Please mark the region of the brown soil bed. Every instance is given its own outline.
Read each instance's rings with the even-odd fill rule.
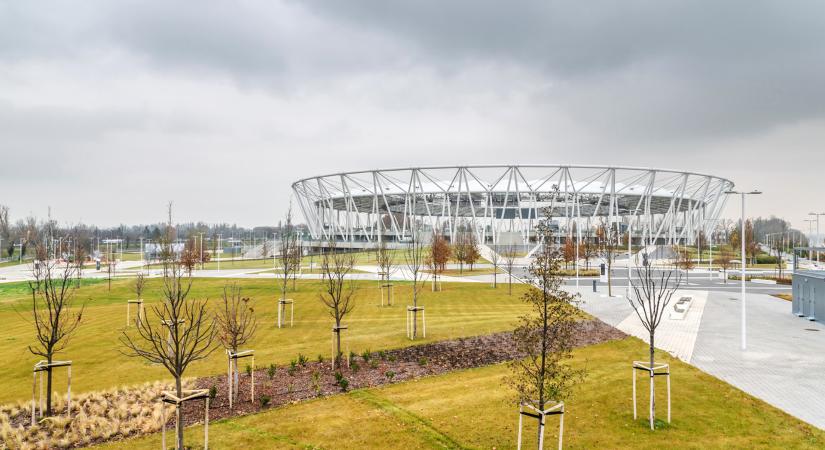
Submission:
[[[443,374],[451,371],[484,366],[508,361],[520,356],[515,348],[511,331],[495,334],[430,343],[394,350],[373,353],[367,359],[362,355],[355,356],[349,366],[340,371],[348,383],[347,390],[376,386],[409,380],[425,376]],[[289,366],[277,366],[274,376],[270,378],[267,368],[261,368],[255,371],[255,402],[250,401],[250,376],[243,371],[240,376],[239,398],[230,411],[228,403],[226,375],[200,378],[194,381],[196,388],[209,389],[214,386],[217,390],[216,396],[210,403],[210,420],[253,413],[283,405],[321,396],[332,395],[343,392],[331,369],[329,361],[322,362],[310,361],[291,370]],[[579,347],[624,338],[624,333],[598,320],[579,321],[574,346]],[[189,425],[203,421],[203,402],[197,401],[183,406],[184,424]]]

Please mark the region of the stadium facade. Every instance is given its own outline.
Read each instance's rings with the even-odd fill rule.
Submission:
[[[349,172],[318,176],[299,180],[292,187],[313,239],[368,243],[409,241],[414,233],[438,231],[449,237],[461,230],[473,230],[482,243],[499,244],[504,240],[518,240],[527,245],[534,238],[536,225],[548,215],[559,236],[586,235],[599,225],[608,224],[624,232],[629,228],[635,242],[667,244],[680,243],[693,244],[700,232],[709,234],[726,202],[726,192],[735,186],[730,180],[711,175],[665,169],[563,165],[477,165],[479,166],[417,167]]]

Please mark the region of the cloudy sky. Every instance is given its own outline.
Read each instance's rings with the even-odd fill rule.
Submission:
[[[825,210],[822,177],[825,156],[825,1],[537,1],[437,0],[393,1],[51,1],[0,0],[0,202],[10,205],[14,219],[30,213],[45,217],[48,205],[58,221],[109,224],[162,221],[165,201],[174,200],[177,220],[233,221],[241,225],[272,224],[285,212],[293,180],[341,170],[420,165],[494,163],[601,164],[670,168],[706,172],[732,179],[740,188],[766,191],[748,205],[752,214],[784,216],[798,226],[811,209]],[[725,215],[739,215],[732,201]]]

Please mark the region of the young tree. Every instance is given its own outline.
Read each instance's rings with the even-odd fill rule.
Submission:
[[[598,255],[597,248],[594,241],[585,236],[584,240],[580,244],[579,254],[585,258],[586,270],[590,269],[590,260]]]
[[[178,398],[183,398],[183,375],[191,363],[207,358],[216,348],[213,344],[216,334],[215,319],[208,314],[206,301],[188,299],[192,284],[192,277],[186,275],[185,269],[175,257],[172,248],[171,202],[169,208],[169,219],[165,236],[161,239],[163,272],[162,302],[150,308],[154,316],[152,320],[146,317],[136,325],[134,336],[125,330],[122,334],[120,340],[127,349],[126,355],[142,358],[148,362],[164,366],[175,380],[175,391]],[[181,416],[180,404],[176,406],[177,422],[176,428],[177,448],[184,448],[184,422]]]
[[[575,262],[576,252],[576,247],[574,242],[572,236],[568,236],[565,241],[562,251],[563,261],[564,259],[565,268],[568,269],[571,263]]]
[[[618,230],[608,224],[604,223],[597,228],[597,236],[600,256],[604,259],[607,267],[608,285],[608,296],[612,297],[612,265],[618,251],[619,241]]]
[[[340,331],[335,333],[335,348],[334,365],[340,367],[342,357],[340,328],[344,319],[353,309],[355,305],[354,298],[356,287],[352,280],[347,277],[352,271],[355,261],[352,253],[341,251],[336,248],[335,241],[330,240],[327,248],[321,257],[322,282],[325,290],[320,294],[320,299],[327,308],[330,315],[335,321],[335,329]]]
[[[648,266],[636,267],[637,276],[631,282],[632,290],[628,300],[642,324],[649,334],[650,392],[650,428],[654,430],[655,412],[655,394],[654,373],[652,369],[655,365],[655,333],[673,295],[679,286],[681,279],[678,273],[674,278],[672,271],[660,271],[658,277],[649,264]]]
[[[29,282],[32,298],[31,311],[36,334],[36,344],[27,348],[32,354],[43,357],[50,365],[54,360],[54,356],[65,349],[71,336],[80,324],[83,311],[85,306],[81,306],[79,311],[73,313],[75,288],[73,282],[75,266],[67,262],[61,264],[53,260],[35,261],[32,265],[32,273],[33,281]],[[52,416],[52,370],[50,366],[47,370],[46,401],[45,416]]]
[[[468,252],[467,233],[460,229],[453,237],[452,248],[451,252],[454,258],[459,264],[460,274],[463,274],[463,267],[466,261],[467,263]]]
[[[508,275],[508,295],[512,295],[512,287],[513,273],[515,266],[515,262],[518,256],[518,250],[516,246],[512,244],[507,244],[504,248],[502,255],[504,266],[506,271]]]
[[[478,242],[476,235],[473,231],[469,231],[466,240],[466,253],[465,260],[469,266],[471,273],[474,269],[474,264],[481,258],[481,254]]]
[[[294,239],[294,243],[292,257],[292,287],[293,291],[297,291],[296,283],[298,274],[301,268],[302,261],[303,255],[303,248],[298,236],[297,232]]]
[[[424,266],[426,257],[426,245],[423,237],[419,231],[412,230],[412,240],[405,250],[404,257],[406,267],[412,277],[413,308],[418,308],[418,299],[421,288],[423,287],[424,277],[422,270]],[[413,310],[412,340],[417,337],[417,310]]]
[[[501,256],[498,251],[494,246],[490,254],[490,261],[493,267],[493,288],[497,288],[497,275],[498,269],[501,264]]]
[[[728,245],[720,247],[720,253],[718,257],[717,262],[723,270],[724,278],[724,282],[727,283],[727,270],[731,267],[733,258],[735,256]]]
[[[386,241],[382,240],[377,247],[376,255],[377,263],[380,271],[386,274],[385,276],[389,279],[389,277],[396,269],[395,253],[388,246]]]
[[[223,301],[221,307],[216,314],[216,320],[219,339],[224,349],[233,353],[237,353],[242,345],[246,344],[253,336],[256,330],[257,324],[253,308],[250,304],[250,298],[241,296],[241,287],[234,283],[224,287],[222,297]],[[237,397],[239,377],[239,369],[236,363],[234,374],[234,387],[233,392]]]
[[[584,371],[573,369],[570,363],[578,313],[575,307],[578,295],[571,294],[562,288],[564,280],[560,273],[560,266],[563,261],[562,255],[552,245],[543,245],[529,267],[530,287],[523,295],[523,299],[530,307],[530,313],[522,317],[513,335],[517,351],[527,357],[514,359],[509,364],[513,374],[507,378],[507,383],[516,390],[519,401],[531,404],[539,410],[543,411],[554,402],[561,402],[568,398],[572,391],[572,387],[584,377]],[[542,222],[538,231],[544,238],[544,242],[552,242],[552,231]]]
[[[135,278],[134,287],[135,295],[136,295],[135,299],[143,299],[143,294],[145,287],[145,278],[143,273],[139,272]]]
[[[289,283],[290,277],[296,269],[295,262],[295,255],[297,248],[297,231],[292,222],[292,212],[291,205],[287,212],[284,222],[280,228],[280,238],[277,247],[278,252],[277,259],[278,264],[277,269],[277,274],[280,280],[281,294],[280,300],[286,299],[286,295]]]
[[[199,261],[200,259],[200,252],[195,239],[191,238],[186,241],[183,249],[180,255],[180,262],[190,276],[193,270]]]
[[[425,259],[425,263],[430,269],[432,271],[434,283],[445,269],[451,255],[451,248],[445,237],[435,230],[433,236],[432,242],[429,248],[429,252]],[[434,289],[436,289],[435,284],[434,285]]]
[[[688,248],[676,248],[677,260],[677,266],[685,270],[686,282],[689,282],[689,273],[696,265],[696,264]]]

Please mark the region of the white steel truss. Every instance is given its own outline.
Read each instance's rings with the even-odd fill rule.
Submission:
[[[633,222],[634,238],[649,243],[693,243],[701,231],[707,236],[725,204],[724,192],[735,187],[731,181],[711,175],[663,169],[619,167],[554,165],[480,165],[469,166],[405,168],[339,173],[298,180],[292,187],[313,239],[376,243],[383,240],[399,242],[409,241],[415,232],[438,229],[449,237],[461,230],[473,230],[481,242],[497,244],[502,233],[519,236],[525,244],[532,239],[536,223],[549,210],[555,227],[562,236],[570,235],[585,223],[587,227],[605,223],[617,226],[628,226]]]

